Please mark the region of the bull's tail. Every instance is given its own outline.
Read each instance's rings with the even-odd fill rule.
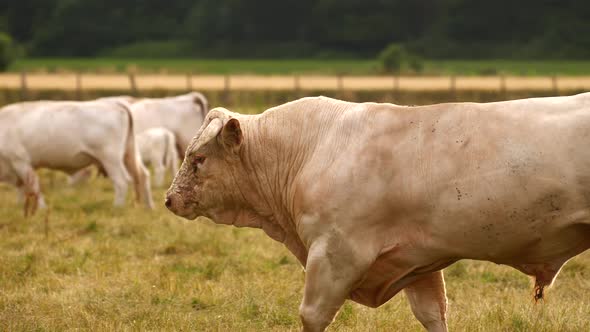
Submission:
[[[142,201],[148,208],[153,209],[153,202],[151,194],[150,181],[150,176],[149,172],[142,162],[135,140],[135,135],[134,131],[133,120],[130,109],[126,103],[118,103],[125,111],[128,117],[129,125],[125,147],[124,162],[126,168],[132,178],[134,185],[135,193],[137,201]]]
[[[166,169],[170,169],[172,173],[172,176],[175,176],[178,171],[178,163],[179,158],[178,153],[176,147],[176,141],[172,133],[168,133],[165,137],[165,143],[166,145],[164,157],[164,164]]]

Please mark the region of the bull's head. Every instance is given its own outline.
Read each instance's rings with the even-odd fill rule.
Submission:
[[[240,150],[243,144],[243,136],[238,114],[233,113],[221,108],[216,108],[210,112],[188,148],[182,165],[166,195],[165,205],[171,212],[188,219],[194,219],[199,216],[205,216],[222,223],[233,223],[235,218],[230,214],[240,213],[246,200],[239,188],[244,186],[241,182],[245,177],[245,172],[240,156]]]

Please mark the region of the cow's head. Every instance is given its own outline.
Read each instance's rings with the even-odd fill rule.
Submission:
[[[199,216],[205,216],[211,218],[220,223],[233,223],[245,204],[245,198],[239,188],[244,188],[245,170],[239,154],[243,144],[243,135],[238,115],[222,108],[217,108],[210,111],[203,124],[190,144],[181,167],[166,195],[166,207],[174,213],[188,219],[194,219]]]

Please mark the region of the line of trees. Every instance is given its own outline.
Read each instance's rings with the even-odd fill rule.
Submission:
[[[290,0],[17,0],[0,5],[0,31],[8,34],[32,56],[136,56],[253,57],[373,57],[391,43],[403,45],[414,54],[429,58],[569,58],[590,59],[590,1],[570,0]]]

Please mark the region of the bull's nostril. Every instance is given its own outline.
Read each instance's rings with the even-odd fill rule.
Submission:
[[[165,206],[168,208],[170,208],[172,203],[170,198],[168,196],[165,201]]]

